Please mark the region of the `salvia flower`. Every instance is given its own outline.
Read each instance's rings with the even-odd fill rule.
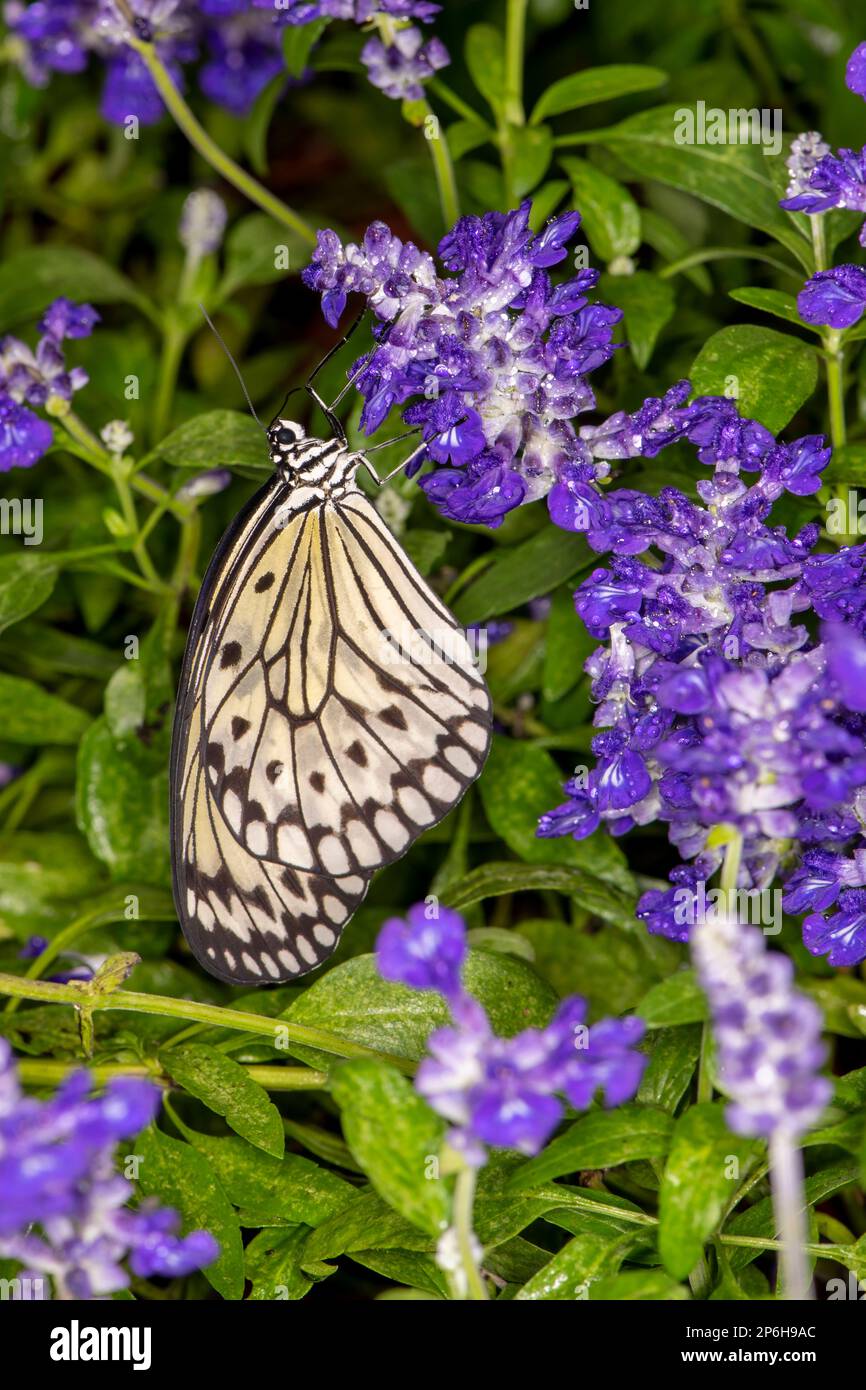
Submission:
[[[866,43],[861,43],[854,50],[850,56],[846,65],[845,80],[846,85],[851,91],[860,96],[866,98]]]
[[[225,204],[218,194],[208,189],[197,189],[189,194],[183,204],[179,228],[179,239],[190,257],[196,261],[218,250],[223,238],[228,214]]]
[[[793,139],[786,165],[789,171],[789,181],[786,195],[788,199],[794,198],[806,192],[812,172],[821,159],[830,153],[830,147],[823,139],[819,132],[803,132]]]
[[[793,986],[793,964],[785,954],[768,950],[765,936],[758,928],[741,924],[727,912],[712,912],[697,926],[692,939],[692,952],[700,981],[709,1001],[716,1047],[719,1086],[731,1100],[725,1116],[734,1133],[771,1139],[781,1133],[794,1140],[816,1124],[832,1093],[830,1082],[818,1073],[826,1057],[821,1037],[821,1011],[811,999]]]
[[[396,918],[385,923],[377,943],[377,963],[382,977],[420,989],[436,989],[448,1001],[453,1024],[436,1030],[428,1039],[429,1056],[420,1063],[415,1086],[433,1108],[450,1122],[449,1143],[474,1167],[486,1161],[486,1146],[510,1148],[529,1155],[538,1152],[563,1117],[563,1096],[575,1109],[586,1109],[599,1092],[608,1106],[617,1105],[631,1098],[637,1090],[646,1060],[635,1048],[645,1029],[639,1018],[609,1019],[586,1026],[586,1003],[577,997],[564,1000],[546,1029],[528,1029],[509,1039],[497,1037],[483,1008],[467,994],[460,979],[467,948],[465,923],[456,913],[421,903],[410,910],[406,922]]]
[[[423,83],[437,71],[449,65],[450,57],[444,44],[435,36],[426,40],[418,28],[412,26],[396,30],[389,43],[377,37],[370,38],[361,50],[361,58],[371,83],[395,100],[420,100],[423,95]]]
[[[425,457],[437,466],[420,485],[446,518],[496,526],[513,507],[545,495],[565,473],[576,482],[594,480],[600,473],[570,422],[595,404],[586,376],[613,356],[612,332],[621,311],[589,302],[598,274],[588,269],[554,287],[547,271],[565,259],[567,243],[580,225],[577,211],[554,218],[536,235],[529,229],[529,201],[513,212],[462,217],[439,245],[439,256],[449,274],[442,274],[431,256],[396,237],[384,223],[372,223],[360,244],[343,245],[333,230],[320,231],[312,263],[301,275],[307,285],[322,295],[323,314],[333,327],[340,321],[349,293],[361,293],[375,316],[376,348],[352,370],[364,402],[362,429],[374,433],[394,405],[404,406],[403,419],[421,429]]]
[[[866,307],[866,269],[852,264],[846,264],[824,271],[817,272],[807,280],[797,299],[798,311],[804,322],[816,326],[828,326],[838,330],[850,327],[860,319]]]
[[[803,934],[809,950],[848,963],[866,956],[860,859],[866,810],[866,696],[866,546],[813,555],[820,529],[811,523],[792,535],[771,520],[772,504],[784,493],[814,495],[831,453],[819,435],[781,444],[760,424],[740,417],[734,402],[705,396],[689,404],[683,383],[632,416],[619,416],[585,434],[588,447],[615,458],[642,452],[653,455],[674,439],[690,441],[714,476],[697,482],[698,502],[667,486],[656,496],[594,484],[564,482],[550,507],[559,524],[584,531],[591,546],[614,554],[581,585],[575,597],[577,612],[601,645],[586,662],[596,706],[595,764],[565,783],[566,801],[540,818],[539,835],[585,837],[602,824],[614,835],[660,819],[684,861],[670,875],[673,887],[645,892],[637,911],[651,932],[687,941],[695,918],[688,906],[722,861],[715,828],[723,823],[743,837],[739,888],[762,891],[781,869],[789,881],[789,909],[810,915]],[[808,894],[797,870],[814,851],[821,873]],[[812,609],[824,622],[818,639],[800,619]]]
[[[822,214],[834,207],[866,212],[866,147],[858,152],[843,147],[834,154],[826,153],[814,164],[805,181],[801,181],[801,191],[780,201],[780,206],[790,211],[800,211],[810,215]],[[860,231],[860,244],[866,246],[866,221]]]
[[[141,1277],[185,1275],[214,1261],[220,1249],[208,1231],[194,1231],[182,1239],[174,1233],[179,1221],[174,1211],[145,1205],[133,1209],[128,1205],[135,1188],[113,1167],[116,1144],[134,1137],[154,1118],[160,1101],[157,1087],[136,1078],[117,1078],[99,1095],[91,1096],[91,1078],[85,1070],[71,1075],[48,1102],[29,1099],[21,1092],[9,1046],[0,1038],[0,1256],[16,1261],[31,1275],[51,1282],[55,1298],[101,1299],[130,1284],[124,1261]]]

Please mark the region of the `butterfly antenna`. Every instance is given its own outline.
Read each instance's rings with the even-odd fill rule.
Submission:
[[[199,307],[207,323],[222,347],[235,373],[252,416],[261,429],[267,434],[267,430],[258,416],[239,367],[235,359],[222,336],[209,315],[203,304],[199,303]]]

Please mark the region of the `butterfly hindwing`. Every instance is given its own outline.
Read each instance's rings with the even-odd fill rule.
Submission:
[[[276,533],[271,520],[279,501],[279,489],[272,484],[263,490],[235,523],[209,568],[197,603],[182,674],[172,756],[172,844],[176,902],[186,937],[197,959],[213,974],[235,984],[275,983],[307,972],[333,953],[343,926],[365,895],[368,880],[360,875],[336,877],[306,872],[265,860],[245,850],[232,836],[208,788],[203,762],[202,696],[206,683],[220,668],[214,657],[214,637],[227,611],[242,603],[246,577],[256,572]],[[266,617],[254,600],[248,617],[251,623]]]

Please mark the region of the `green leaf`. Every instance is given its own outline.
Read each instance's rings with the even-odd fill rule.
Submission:
[[[464,53],[467,68],[478,91],[486,98],[494,112],[503,110],[506,88],[506,81],[503,37],[500,30],[489,24],[474,24],[467,32]]]
[[[577,1121],[566,1132],[552,1140],[541,1153],[523,1164],[509,1186],[521,1189],[536,1187],[557,1177],[585,1169],[604,1169],[637,1159],[665,1157],[670,1143],[674,1121],[664,1112],[632,1104],[612,1110],[593,1111]]]
[[[0,728],[5,739],[25,745],[66,744],[77,744],[91,723],[90,716],[82,710],[47,692],[34,682],[6,674],[0,674]]]
[[[573,594],[570,588],[564,587],[553,593],[547,626],[544,663],[543,692],[545,700],[556,701],[573,689],[583,675],[584,663],[597,645],[576,615]]]
[[[153,453],[175,467],[202,470],[222,467],[229,468],[241,467],[263,473],[270,470],[266,442],[260,428],[249,414],[230,410],[215,410],[201,414],[186,422],[162,440]]]
[[[358,1060],[342,1064],[331,1073],[331,1093],[340,1108],[345,1139],[378,1194],[412,1223],[434,1236],[446,1228],[450,1213],[450,1198],[446,1186],[430,1169],[431,1159],[438,1154],[446,1126],[413,1089],[411,1083],[392,1067],[382,1063]]]
[[[462,624],[480,623],[491,617],[507,613],[536,597],[547,593],[582,570],[590,568],[595,562],[589,554],[586,542],[582,537],[548,525],[525,542],[496,552],[490,566],[461,593],[451,609]]]
[[[651,937],[635,920],[622,927],[608,922],[603,932],[585,931],[576,925],[553,919],[520,919],[515,931],[532,943],[535,970],[551,984],[560,996],[578,993],[589,1000],[591,1020],[635,1009],[650,987],[677,968],[681,948],[663,938]]]
[[[242,1138],[212,1136],[189,1130],[188,1137],[195,1150],[206,1157],[225,1192],[234,1205],[240,1208],[240,1224],[244,1226],[292,1225],[299,1224],[315,1227],[341,1210],[354,1200],[356,1189],[342,1178],[299,1155],[288,1153],[282,1158],[276,1158],[249,1144]]]
[[[442,896],[443,902],[456,910],[462,911],[491,897],[521,892],[557,891],[573,898],[579,908],[615,924],[634,930],[636,926],[631,899],[617,890],[611,882],[599,879],[585,870],[564,864],[497,863],[493,862],[471,872],[448,886]]]
[[[301,77],[307,65],[307,61],[312,50],[328,26],[329,19],[319,19],[300,26],[287,26],[282,33],[283,52],[287,70],[293,78]]]
[[[257,1147],[279,1158],[284,1152],[285,1142],[281,1116],[263,1088],[249,1076],[245,1069],[222,1052],[204,1044],[188,1044],[179,1048],[164,1050],[160,1055],[161,1065],[172,1079],[216,1114],[224,1116],[228,1125],[238,1134]]]
[[[704,1021],[709,1015],[705,996],[692,970],[680,970],[675,974],[651,988],[638,1006],[637,1012],[647,1023],[648,1028],[665,1028]]]
[[[0,557],[0,632],[36,610],[49,598],[54,588],[58,571],[57,566],[49,558],[26,552],[18,555],[7,555]]]
[[[284,1015],[290,1022],[325,1028],[335,1035],[392,1055],[418,1061],[424,1053],[430,1032],[448,1021],[448,1010],[440,996],[430,991],[416,991],[381,979],[373,955],[363,955],[347,961],[316,979]],[[487,1009],[495,1033],[510,1037],[525,1027],[546,1025],[556,1003],[554,994],[523,961],[483,951],[470,951],[464,971],[465,988]],[[314,1056],[330,1068],[334,1058],[292,1043],[288,1050],[308,1061]]]
[[[805,1182],[805,1202],[807,1206],[816,1207],[847,1187],[858,1182],[859,1166],[856,1160],[847,1158],[832,1163],[807,1176]],[[725,1226],[725,1234],[775,1239],[776,1229],[772,1198],[768,1196],[736,1214]],[[740,1270],[761,1255],[760,1249],[745,1247],[734,1247],[729,1250],[728,1257],[733,1270]]]
[[[570,1241],[522,1287],[515,1297],[515,1301],[570,1301],[587,1297],[589,1290],[595,1281],[616,1272],[630,1244],[638,1236],[604,1235],[587,1232],[576,1236]]]
[[[80,742],[76,790],[76,813],[78,823],[96,857],[106,864],[114,879],[128,878],[159,886],[170,882],[168,847],[168,767],[163,765],[154,771],[144,766],[130,753],[127,745],[116,742],[105,718],[101,717],[92,724]]]
[[[603,274],[600,284],[601,294],[623,310],[626,338],[634,360],[641,370],[647,366],[659,335],[674,315],[676,304],[674,289],[670,282],[648,271],[639,270],[630,275],[617,276]]]
[[[678,1283],[659,1270],[647,1270],[632,1269],[615,1275],[599,1279],[592,1283],[589,1292],[589,1301],[689,1301],[691,1296],[688,1288]]]
[[[211,1284],[225,1299],[242,1299],[244,1287],[243,1251],[238,1220],[210,1162],[187,1143],[174,1140],[152,1126],[137,1140],[136,1151],[141,1160],[139,1180],[144,1195],[159,1197],[162,1203],[180,1212],[182,1233],[203,1229],[210,1231],[220,1246],[220,1257],[203,1271]]]
[[[625,187],[588,161],[576,158],[566,158],[561,162],[573,185],[575,204],[581,214],[582,226],[596,255],[608,262],[619,256],[632,256],[641,243],[641,214],[636,202]]]
[[[600,884],[601,879],[628,894],[633,885],[620,850],[607,834],[596,834],[578,842],[570,837],[543,839],[537,836],[538,817],[562,801],[562,775],[550,753],[534,745],[499,735],[494,738],[485,768],[478,785],[485,812],[492,827],[514,853],[530,863],[563,863],[582,868]],[[633,899],[613,899],[618,921],[622,913],[633,922],[634,908]]]
[[[317,1227],[308,1238],[304,1253],[304,1266],[336,1258],[345,1253],[370,1249],[427,1252],[435,1248],[435,1238],[420,1230],[391,1208],[373,1191],[358,1192],[354,1190],[353,1201],[343,1209]]]
[[[448,543],[448,536],[446,532],[421,529],[407,531],[400,539],[404,550],[420,573],[425,576],[431,572],[442,558]]]
[[[553,151],[553,135],[548,126],[509,126],[507,136],[508,146],[510,153],[510,175],[515,198],[520,199],[533,190],[542,180],[550,164]]]
[[[700,1056],[702,1031],[698,1024],[665,1028],[649,1035],[651,1046],[649,1062],[636,1095],[641,1104],[655,1105],[673,1114],[689,1086]]]
[[[279,1300],[295,1301],[303,1298],[316,1281],[316,1276],[301,1268],[301,1261],[310,1228],[304,1225],[292,1227],[263,1228],[247,1245],[244,1252],[245,1277],[253,1285],[248,1295],[248,1301]],[[333,1272],[332,1268],[324,1266],[320,1276]]]
[[[742,287],[729,291],[729,296],[736,301],[774,316],[803,328],[808,328],[798,314],[796,297],[782,290],[760,287]]]
[[[738,407],[742,415],[757,419],[776,435],[815,391],[818,379],[818,360],[814,350],[793,336],[754,325],[732,325],[718,331],[709,338],[696,357],[689,374],[695,392],[700,395],[730,395],[732,384],[736,386]]]
[[[226,267],[224,277],[218,289],[218,302],[222,302],[244,286],[270,284],[284,279],[287,273],[299,271],[309,260],[310,248],[304,239],[264,213],[254,212],[245,216],[232,226],[226,239],[225,252]]]
[[[432,1257],[422,1252],[394,1250],[353,1250],[351,1256],[355,1262],[385,1277],[408,1287],[397,1291],[407,1296],[417,1290],[436,1298],[444,1299],[449,1297],[448,1285],[445,1276]]]
[[[660,1190],[659,1220],[659,1252],[666,1271],[676,1279],[686,1278],[701,1256],[704,1244],[717,1228],[722,1215],[761,1148],[757,1141],[734,1136],[725,1124],[723,1104],[700,1103],[687,1110],[676,1122]]]
[[[640,211],[643,242],[653,249],[669,263],[680,260],[693,249],[689,238],[668,218],[651,209],[644,207]],[[714,287],[706,266],[696,265],[682,272],[703,293],[709,295]]]
[[[106,261],[84,250],[54,244],[24,249],[6,257],[0,270],[0,333],[40,315],[57,296],[95,303],[130,303],[141,307],[145,302],[133,284]]]
[[[548,117],[589,105],[657,87],[667,80],[667,74],[657,68],[634,65],[611,65],[596,67],[570,75],[553,83],[540,98],[532,112],[531,123],[535,124]]]
[[[617,155],[637,177],[666,183],[724,211],[737,220],[771,235],[791,250],[808,272],[814,268],[810,244],[778,204],[779,193],[769,173],[770,162],[759,147],[751,144],[702,145],[677,142],[676,133],[683,128],[682,112],[690,108],[668,105],[641,112],[604,131],[594,133],[593,138],[601,141]]]

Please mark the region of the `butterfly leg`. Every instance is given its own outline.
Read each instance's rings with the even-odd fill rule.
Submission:
[[[423,441],[401,464],[384,476],[380,478],[375,468],[368,458],[366,452],[360,455],[362,462],[374,480],[380,487],[403,470],[426,449],[426,441]],[[395,438],[374,446],[367,452],[371,453],[407,437],[408,434],[414,434],[418,432],[414,430]]]

